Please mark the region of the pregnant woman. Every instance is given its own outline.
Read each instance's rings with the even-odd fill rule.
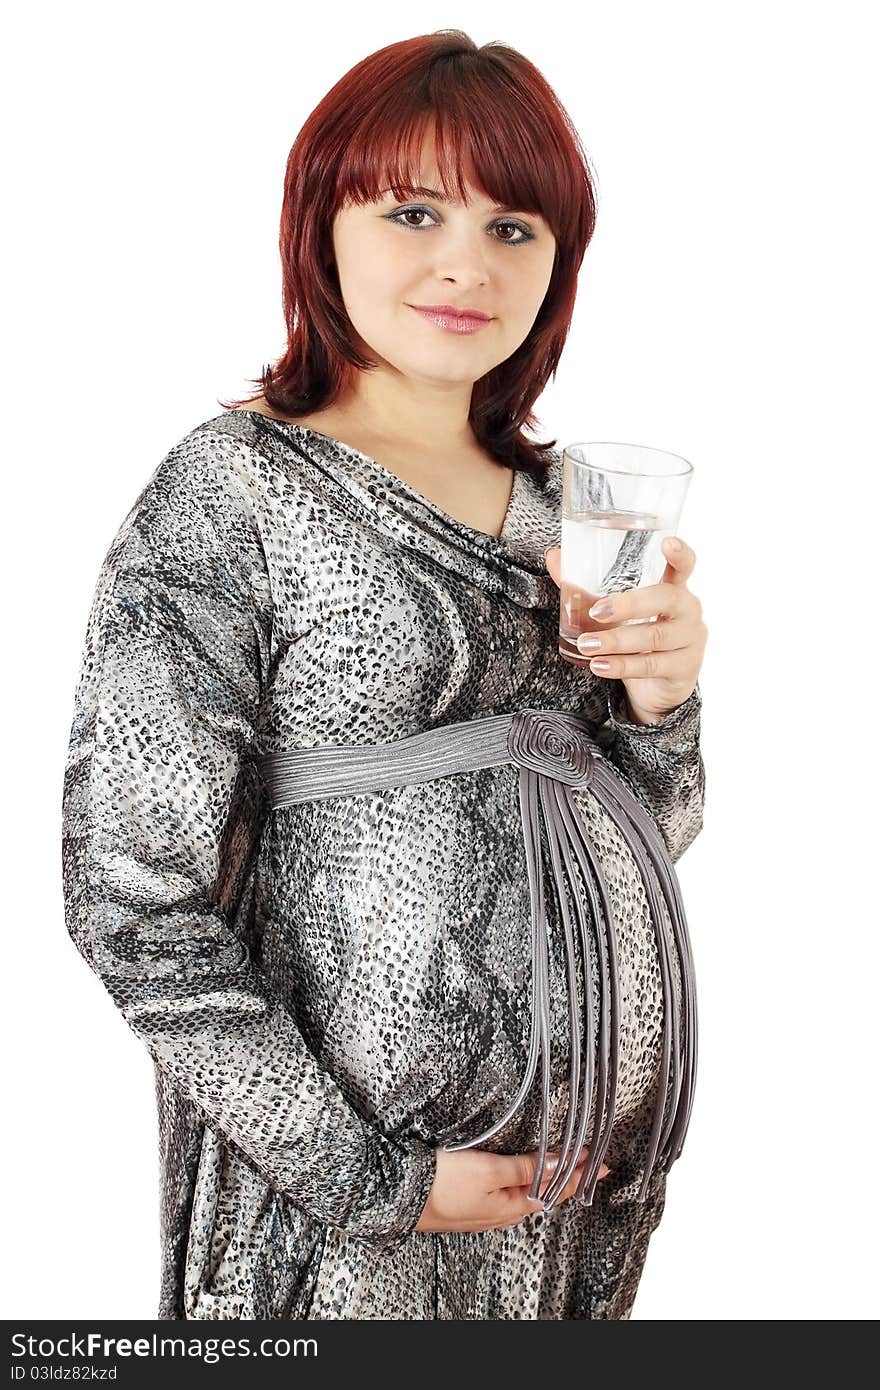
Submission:
[[[704,794],[698,677],[706,639],[688,545],[672,550],[662,584],[618,595],[603,624],[606,667],[569,665],[557,654],[562,451],[527,437],[533,405],[560,361],[595,215],[593,187],[576,134],[542,75],[516,51],[445,30],[392,45],[362,60],[327,94],[298,135],[287,163],[281,233],[287,351],[259,380],[259,393],[194,426],[163,458],[122,522],[102,564],[87,628],[64,782],[63,867],[67,930],[155,1062],[162,1169],[162,1319],[628,1319],[690,1113],[697,1053],[692,961],[672,864],[701,830]]]

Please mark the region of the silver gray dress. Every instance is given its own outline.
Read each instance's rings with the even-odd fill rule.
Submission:
[[[438,1136],[477,1134],[505,1109],[523,1074],[529,1038],[529,893],[514,765],[269,811],[255,759],[291,747],[383,742],[452,722],[529,707],[573,711],[592,720],[606,756],[653,816],[674,861],[701,830],[705,779],[699,746],[700,690],[654,726],[627,723],[623,686],[561,661],[557,651],[559,592],[544,566],[544,548],[560,541],[561,449],[546,472],[519,471],[500,539],[460,523],[374,460],[311,429],[230,410],[193,428],[161,461],[123,521],[103,561],[88,622],[64,779],[62,860],[67,930],[155,1061],[161,1168],[161,1319],[628,1319],[651,1236],[663,1213],[667,1174],[653,1174],[646,1201],[636,1201],[656,1091],[663,1012],[657,956],[643,883],[621,833],[589,794],[580,803],[614,903],[620,941],[621,1071],[608,1177],[598,1183],[592,1205],[569,1200],[503,1231],[438,1234],[414,1230],[433,1179]],[[559,1145],[568,1104],[569,1042],[561,956],[552,948],[552,1145]],[[538,1148],[538,1087],[490,1148],[512,1154]]]

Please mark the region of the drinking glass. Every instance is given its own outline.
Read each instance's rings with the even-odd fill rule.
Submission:
[[[667,562],[661,547],[664,539],[675,534],[694,466],[680,456],[647,446],[607,441],[568,444],[563,451],[563,484],[559,648],[562,657],[573,664],[589,668],[590,656],[577,651],[577,637],[583,632],[607,629],[609,623],[590,618],[588,610],[599,596],[660,583]],[[627,623],[657,621],[656,616],[626,619]]]

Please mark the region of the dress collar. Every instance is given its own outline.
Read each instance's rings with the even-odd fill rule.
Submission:
[[[273,459],[318,473],[323,481],[342,488],[361,504],[372,520],[399,544],[419,552],[490,592],[502,593],[523,607],[549,609],[559,606],[559,592],[544,565],[544,549],[561,541],[562,450],[552,450],[548,469],[515,469],[513,488],[499,538],[461,523],[375,459],[341,441],[301,425],[245,410],[228,411],[203,426],[236,433],[272,450]]]

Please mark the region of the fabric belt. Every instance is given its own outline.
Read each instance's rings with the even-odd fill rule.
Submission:
[[[498,1133],[522,1105],[535,1077],[540,1053],[543,1100],[539,1149],[529,1196],[552,1210],[578,1162],[590,1119],[594,1079],[599,1118],[576,1196],[590,1205],[613,1126],[619,1073],[620,1009],[617,934],[608,890],[573,791],[590,790],[616,824],[638,864],[650,910],[657,947],[663,995],[663,1032],[657,1098],[639,1202],[645,1202],[652,1173],[667,1170],[681,1153],[690,1118],[696,1074],[697,1044],[696,988],[686,916],[673,863],[655,821],[601,752],[589,720],[565,711],[530,708],[446,725],[380,745],[335,745],[278,751],[256,758],[273,810],[307,801],[373,791],[511,763],[519,768],[519,800],[531,898],[531,1036],[526,1071],[509,1107],[488,1129],[468,1140],[442,1145],[448,1152],[481,1145]],[[549,933],[544,904],[541,817],[544,824],[564,930],[571,1052],[568,1113],[558,1167],[539,1198],[539,1186],[547,1155],[550,1106],[550,1052]],[[564,871],[568,875],[580,941],[587,1038],[592,1040],[594,1020],[589,939],[592,922],[599,966],[598,1056],[594,1065],[592,1044],[584,1046],[577,1002],[575,936],[564,888]],[[669,914],[680,969],[683,1025],[679,1030],[672,980],[670,944],[662,913],[661,894]],[[588,902],[584,903],[573,869],[574,859],[580,868]]]

